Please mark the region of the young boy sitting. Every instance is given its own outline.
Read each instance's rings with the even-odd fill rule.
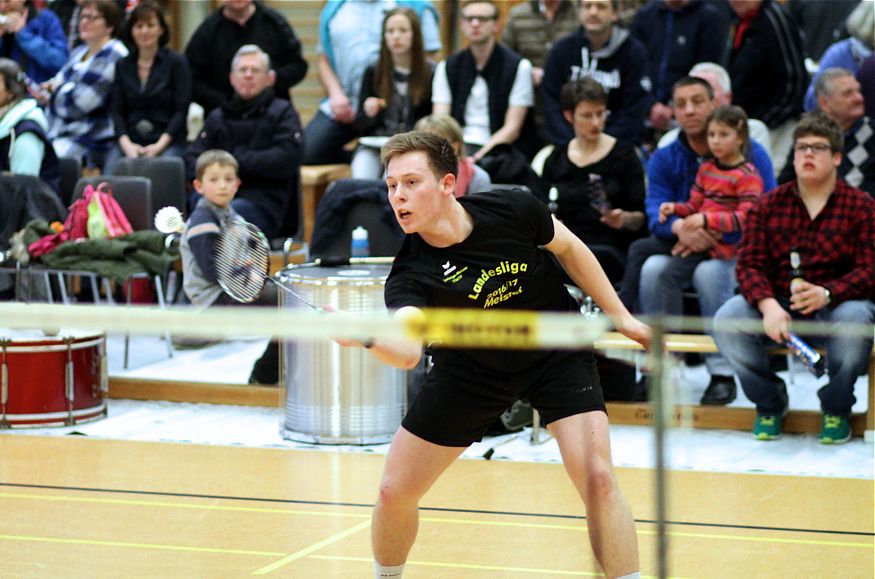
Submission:
[[[183,263],[183,288],[186,295],[193,304],[200,307],[241,305],[222,289],[218,282],[214,256],[217,241],[225,223],[244,220],[230,205],[241,183],[237,175],[238,163],[232,155],[223,150],[214,149],[206,151],[199,156],[196,163],[196,177],[193,182],[194,187],[202,196],[186,223],[180,245],[180,251]],[[277,384],[279,376],[279,350],[277,341],[271,341],[261,358],[256,362],[249,378],[249,384]],[[251,305],[276,307],[278,302],[275,286],[267,284],[259,297]]]

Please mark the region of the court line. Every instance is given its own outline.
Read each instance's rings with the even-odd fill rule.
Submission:
[[[297,560],[305,557],[325,547],[337,542],[370,526],[371,521],[367,520],[316,543],[310,546],[289,555],[273,563],[253,572],[252,575],[264,575],[289,564]]]
[[[373,509],[373,503],[354,503],[350,502],[268,498],[157,491],[52,485],[0,482],[0,486],[53,490],[67,490],[85,492],[116,494],[130,494],[148,496],[164,496],[220,500],[257,502],[362,508]],[[850,531],[823,529],[812,529],[724,523],[713,523],[689,521],[671,521],[665,521],[668,525],[749,530],[754,530],[868,537],[875,537],[875,532],[863,531]],[[443,512],[465,514],[483,514],[499,516],[513,516],[539,518],[547,518],[586,521],[586,516],[549,513],[539,513],[421,506],[419,510],[430,512]],[[635,523],[656,525],[657,521],[649,519],[635,519]]]
[[[465,569],[482,570],[536,574],[575,576],[604,577],[603,573],[597,572],[573,571],[550,569],[545,569],[522,567],[514,567],[490,565],[427,561],[408,560],[404,566],[418,566]],[[359,562],[371,562],[372,559],[362,557],[319,555],[310,555],[310,558],[328,560]],[[642,578],[649,577],[642,574]]]
[[[71,502],[151,507],[265,513],[306,516],[323,516],[343,518],[370,518],[369,514],[290,510],[258,507],[239,507],[203,504],[158,502],[128,499],[100,498],[11,493],[0,493],[0,499],[38,500],[60,502]],[[875,544],[807,539],[777,538],[743,535],[697,533],[669,530],[667,535],[677,537],[763,542],[875,549]],[[588,530],[586,525],[567,525],[540,523],[529,523],[510,521],[489,521],[425,516],[420,518],[422,522],[469,525],[556,530],[566,530],[581,532]],[[636,529],[638,535],[656,535],[655,531]]]
[[[273,557],[286,555],[282,552],[275,552],[247,550],[189,546],[126,542],[120,541],[97,540],[54,537],[45,537],[21,535],[9,535],[1,534],[0,540],[56,543],[82,545],[133,548],[159,550],[211,553],[238,555],[248,555],[269,556]]]

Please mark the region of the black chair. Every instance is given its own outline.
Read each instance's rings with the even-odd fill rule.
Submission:
[[[151,181],[145,177],[123,176],[80,177],[73,191],[73,200],[82,197],[84,189],[88,185],[95,187],[102,183],[107,183],[114,197],[135,231],[152,229],[155,215],[157,209],[153,201]]]
[[[60,181],[59,186],[60,190],[59,193],[62,201],[65,207],[69,206],[72,200],[75,187],[78,181],[81,177],[82,169],[82,163],[80,158],[72,157],[58,157]]]
[[[122,158],[116,166],[114,176],[134,176],[145,177],[151,181],[153,207],[156,211],[167,206],[175,207],[185,214],[186,206],[186,186],[185,165],[183,159],[178,157],[157,157],[153,158],[143,157],[141,158]]]

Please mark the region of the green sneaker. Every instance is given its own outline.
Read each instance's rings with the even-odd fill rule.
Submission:
[[[757,414],[753,428],[753,435],[758,440],[766,441],[779,439],[781,435],[781,430],[784,417],[784,414],[775,415],[773,414]]]
[[[841,444],[850,440],[851,434],[850,423],[848,417],[836,415],[823,414],[822,425],[819,437],[820,443],[825,444]]]

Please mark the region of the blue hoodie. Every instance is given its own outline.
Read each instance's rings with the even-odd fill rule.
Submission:
[[[69,55],[66,36],[60,22],[55,14],[49,10],[43,10],[28,20],[24,28],[14,35],[0,35],[0,55],[8,54],[11,59],[22,64],[26,75],[35,82],[43,82],[53,77],[67,61]],[[12,43],[11,47],[7,47],[7,43]]]

